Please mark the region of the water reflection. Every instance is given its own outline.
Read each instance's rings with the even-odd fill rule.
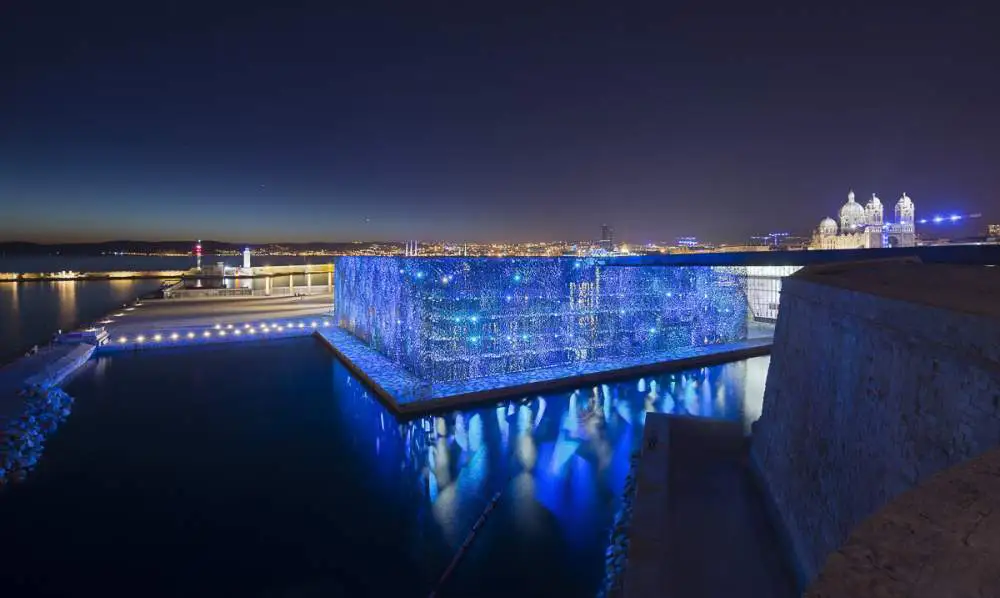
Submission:
[[[0,282],[0,363],[19,355],[34,344],[45,344],[58,329],[67,330],[93,322],[109,311],[122,304],[157,288],[160,281],[152,280],[116,280],[106,281]]]
[[[142,584],[149,596],[187,595],[194,586],[211,595],[258,595],[265,586],[284,596],[292,586],[311,581],[330,583],[323,595],[427,596],[493,495],[502,489],[502,498],[441,595],[445,596],[595,596],[603,575],[603,556],[633,449],[648,411],[693,413],[739,420],[759,411],[751,373],[766,367],[766,359],[529,397],[402,423],[394,419],[325,349],[309,339],[287,339],[221,348],[116,354],[98,359],[66,388],[77,400],[72,418],[52,437],[37,471],[13,492],[0,493],[0,529],[14,550],[0,571],[0,586],[8,588],[13,578],[54,595],[76,595],[92,589],[121,596]]]
[[[11,318],[15,319],[19,317],[20,307],[19,287],[21,283],[14,282],[8,283],[0,283],[0,290],[4,291],[4,298],[0,304],[7,304]]]
[[[629,455],[641,437],[641,429],[648,412],[671,413],[749,422],[759,415],[768,358],[764,357],[727,365],[582,388],[559,394],[527,397],[488,406],[396,424],[364,386],[339,367],[333,370],[340,408],[372,437],[361,445],[373,448],[362,456],[389,487],[401,474],[421,498],[416,508],[425,510],[451,546],[459,546],[491,495],[501,488],[514,519],[489,525],[509,525],[527,535],[548,533],[547,522],[554,518],[561,534],[579,549],[581,540],[592,542],[587,551],[599,559],[604,547],[593,545],[593,538],[603,538],[617,503],[627,472]]]
[[[48,284],[55,285],[58,301],[58,315],[57,320],[59,328],[63,330],[67,330],[71,329],[76,321],[78,308],[76,296],[76,281],[57,281]]]

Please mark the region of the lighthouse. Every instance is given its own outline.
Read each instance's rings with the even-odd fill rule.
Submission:
[[[196,258],[196,268],[199,272],[201,270],[202,252],[202,246],[200,238],[196,244],[194,250]]]
[[[249,247],[245,247],[243,251],[243,269],[248,270],[251,268],[251,251]]]

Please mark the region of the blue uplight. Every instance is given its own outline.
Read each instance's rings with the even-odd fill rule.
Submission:
[[[513,280],[516,282],[521,282],[522,278],[522,276],[520,273],[516,273],[513,277]]]
[[[950,215],[950,220],[955,221],[962,219],[960,215],[952,215],[951,217]]]
[[[935,216],[933,219],[933,220],[935,223],[939,223],[943,221],[943,217],[939,216]]]

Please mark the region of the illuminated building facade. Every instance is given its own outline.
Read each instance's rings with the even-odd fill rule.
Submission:
[[[340,257],[335,266],[335,320],[340,327],[411,374],[430,382],[457,381],[593,360],[655,354],[703,345],[735,342],[746,338],[748,314],[745,269],[701,266],[667,267],[630,267],[607,260],[579,258],[446,258]]]
[[[831,218],[824,218],[815,232],[810,247],[814,249],[848,249],[894,247],[912,247],[916,245],[915,224],[915,208],[911,199],[904,192],[897,202],[895,208],[895,222],[884,222],[884,208],[879,198],[875,195],[863,206],[855,201],[855,194],[851,190],[848,194],[848,201],[840,209],[840,226]]]

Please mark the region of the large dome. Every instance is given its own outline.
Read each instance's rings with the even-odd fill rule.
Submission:
[[[883,208],[880,199],[874,193],[866,206],[870,209],[878,209]]]
[[[820,222],[819,227],[819,231],[821,235],[828,236],[833,236],[837,234],[837,226],[836,221],[831,218],[827,217]]]
[[[848,202],[843,205],[839,213],[841,225],[841,229],[846,232],[860,227],[865,222],[865,214],[864,207],[855,201],[855,197],[852,190],[848,195]]]
[[[904,192],[896,204],[898,208],[903,208],[912,209],[913,203],[910,197]]]

